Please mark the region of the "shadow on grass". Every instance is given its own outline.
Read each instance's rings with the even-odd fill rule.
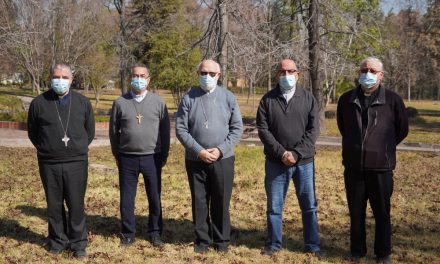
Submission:
[[[425,118],[421,116],[418,116],[409,120],[410,125],[413,126],[413,130],[423,131],[430,132],[439,133],[440,131],[440,122],[434,121],[429,121],[425,119]]]
[[[194,240],[193,226],[190,220],[164,219],[164,227],[163,238],[165,242],[175,244],[188,243]],[[105,237],[119,236],[120,232],[120,219],[113,216],[91,215],[86,216],[87,227],[88,231],[96,235],[99,235]],[[37,216],[47,222],[46,208],[40,208],[26,205],[23,205],[15,207],[27,216]],[[140,239],[148,239],[148,217],[136,215],[137,231],[136,237]],[[16,233],[12,233],[8,236],[17,239],[28,236],[26,234],[22,234],[26,229],[17,225],[24,230]],[[8,222],[12,220],[4,220]],[[4,234],[8,232],[0,232]],[[43,238],[43,236],[39,235]]]
[[[21,226],[17,221],[9,219],[0,218],[0,237],[8,237],[14,239],[18,241],[30,243],[39,245],[43,246],[45,242],[45,237],[42,235],[34,232],[25,227]]]
[[[163,240],[167,243],[179,245],[193,242],[196,239],[192,222],[186,219],[163,219],[164,223]],[[108,237],[119,236],[120,232],[120,218],[112,216],[88,215],[86,217],[88,231],[93,234]],[[240,229],[232,227],[231,236],[231,244],[238,246],[243,245],[252,248],[263,249],[266,236],[266,231],[251,229],[253,230]],[[1,223],[3,227],[6,223],[9,228],[0,233],[18,240],[25,239],[30,242],[40,244],[44,244],[44,236],[37,234],[22,227],[16,222],[12,220],[5,219]],[[42,208],[25,205],[15,207],[27,216],[36,216],[47,222],[46,212],[46,208]],[[137,233],[136,238],[148,240],[148,217],[136,215]],[[302,247],[302,241],[296,241],[290,238],[286,238],[285,244],[287,249],[297,251]]]

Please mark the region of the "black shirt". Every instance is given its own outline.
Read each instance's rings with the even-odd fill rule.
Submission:
[[[360,90],[358,94],[359,94],[359,98],[362,110],[362,138],[364,138],[365,134],[368,124],[368,110],[373,102],[377,99],[379,92],[380,87],[370,95],[365,95],[364,91],[359,87]]]

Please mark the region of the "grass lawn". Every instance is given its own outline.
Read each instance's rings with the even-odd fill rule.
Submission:
[[[86,208],[89,233],[88,263],[316,263],[320,263],[316,258],[303,253],[302,226],[298,204],[291,184],[284,214],[284,250],[270,258],[261,256],[259,251],[263,248],[266,233],[264,179],[264,158],[261,147],[236,147],[236,172],[231,204],[232,244],[229,253],[221,255],[211,251],[203,255],[193,253],[193,230],[191,220],[191,205],[189,188],[184,168],[183,148],[175,143],[171,148],[170,158],[164,169],[162,183],[162,194],[164,225],[164,239],[167,244],[162,251],[155,250],[147,240],[147,216],[148,208],[143,181],[140,177],[136,204],[137,226],[137,242],[126,250],[119,246],[119,196],[117,171],[109,148],[93,148],[90,153],[90,163],[88,187],[86,195]],[[68,252],[56,257],[49,255],[44,248],[47,232],[46,205],[34,149],[16,149],[0,147],[0,263],[77,263]],[[440,263],[440,242],[438,238],[440,230],[440,204],[438,191],[440,164],[440,156],[425,153],[399,152],[392,203],[393,243],[392,260],[396,263]],[[340,149],[318,148],[316,163],[316,186],[319,205],[318,213],[322,246],[327,255],[321,263],[343,263],[349,247],[349,220],[343,182]],[[374,221],[369,208],[367,219],[368,253],[366,263],[375,263],[372,254],[373,249]]]

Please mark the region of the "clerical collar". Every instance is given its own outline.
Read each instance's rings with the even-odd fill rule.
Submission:
[[[66,94],[62,97],[61,97],[57,94],[54,92],[57,97],[58,100],[56,102],[58,105],[63,106],[68,105],[66,104],[70,101],[67,99],[69,99],[71,92],[70,94],[70,89],[69,89]]]
[[[138,102],[141,102],[146,96],[148,92],[146,89],[145,93],[143,93],[139,95],[135,94],[134,92],[130,91],[132,98]]]

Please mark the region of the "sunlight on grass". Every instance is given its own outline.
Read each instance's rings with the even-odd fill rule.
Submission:
[[[241,146],[236,148],[236,171],[231,204],[232,242],[230,252],[223,255],[211,251],[204,255],[194,254],[193,247],[194,234],[191,219],[191,202],[186,173],[184,169],[183,148],[173,143],[168,163],[164,168],[162,180],[162,198],[164,222],[164,239],[167,245],[162,251],[155,250],[147,240],[147,222],[148,206],[142,176],[140,180],[136,199],[137,240],[134,246],[125,250],[119,246],[119,194],[117,169],[109,148],[95,148],[91,150],[88,188],[86,195],[86,205],[89,245],[89,263],[140,263],[320,263],[316,258],[303,253],[302,227],[299,209],[293,186],[290,187],[284,213],[284,250],[270,258],[261,256],[260,251],[264,245],[266,234],[266,198],[264,190],[264,158],[261,147],[247,147]],[[35,156],[35,149],[0,148],[0,246],[0,263],[76,263],[68,251],[57,257],[50,256],[43,247],[47,236],[46,205]],[[395,173],[395,186],[392,201],[393,239],[393,261],[401,263],[439,263],[440,242],[437,238],[439,227],[438,215],[440,211],[437,186],[439,181],[440,157],[435,155],[409,152],[398,152],[399,163]],[[318,211],[322,246],[327,254],[322,263],[343,263],[349,247],[348,241],[349,221],[343,182],[340,149],[318,148],[316,160],[316,184],[319,207]],[[372,254],[374,227],[371,211],[367,214],[368,248],[367,263],[374,263]]]

